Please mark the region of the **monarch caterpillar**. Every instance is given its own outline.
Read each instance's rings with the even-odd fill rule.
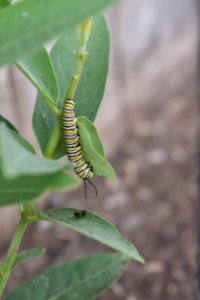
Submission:
[[[87,181],[92,185],[95,190],[97,197],[97,190],[93,183],[89,180],[94,177],[94,173],[91,167],[88,162],[86,162],[83,156],[82,149],[82,147],[79,141],[78,129],[77,127],[75,114],[74,110],[75,104],[73,100],[71,99],[67,99],[64,104],[62,115],[62,125],[64,133],[64,141],[66,149],[66,152],[69,160],[72,164],[75,172],[82,180],[83,178],[85,194],[85,198],[87,198],[87,196],[86,181]]]

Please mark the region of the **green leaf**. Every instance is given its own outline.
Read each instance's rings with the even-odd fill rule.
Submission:
[[[13,265],[13,269],[17,267],[23,263],[33,260],[41,256],[45,253],[46,249],[44,248],[32,248],[21,252],[16,256],[15,261]]]
[[[109,36],[106,24],[102,15],[96,15],[93,19],[93,26],[90,38],[87,45],[87,49],[89,53],[85,63],[83,73],[75,97],[75,108],[76,116],[81,116],[83,115],[87,117],[92,121],[94,120],[103,97],[108,69],[109,43]],[[79,41],[76,32],[76,27],[72,30],[67,32],[61,36],[59,40],[55,44],[50,55],[53,66],[55,71],[59,86],[60,94],[60,100],[58,103],[58,109],[62,106],[66,90],[69,83],[70,77],[74,71],[76,60],[74,53],[79,47]],[[37,138],[43,152],[45,151],[45,148],[51,135],[52,130],[55,124],[55,116],[47,106],[41,96],[38,96],[33,118],[33,127]],[[55,156],[58,157],[65,155],[65,150],[63,138],[61,138],[57,148]]]
[[[8,127],[13,130],[17,132],[17,130],[13,124],[9,121],[6,119],[0,114],[0,124],[2,122],[6,123],[7,127]]]
[[[109,37],[109,33],[103,15],[99,14],[93,17],[93,25],[90,37],[87,46],[88,56],[87,56],[83,71],[75,97],[75,110],[76,116],[85,116],[92,121],[95,119],[98,109],[103,97],[104,93],[108,70],[109,56],[109,48],[110,44]],[[63,102],[69,82],[75,68],[77,62],[76,55],[74,55],[74,50],[78,50],[80,47],[77,35],[77,29],[74,28],[62,35],[53,48],[51,54],[52,63],[53,63],[60,90],[60,96]]]
[[[96,128],[92,122],[90,120],[83,116],[84,117],[78,117],[77,120],[77,126],[84,126],[85,130],[87,130],[89,135],[90,135],[90,140],[91,138],[92,145],[94,149],[100,156],[105,157],[105,154],[103,146],[101,141],[98,135]],[[79,133],[80,135],[80,132]]]
[[[9,5],[11,3],[7,0],[0,0],[0,9],[1,9]]]
[[[0,261],[0,276],[3,274],[5,266],[5,263]]]
[[[31,0],[27,1],[21,1],[17,4],[6,7],[0,11],[0,66],[13,62],[20,57],[40,46],[47,41],[65,30],[74,26],[102,9],[106,6],[117,1],[115,0],[84,0],[84,2],[80,2],[79,0],[68,1],[64,0]]]
[[[24,57],[19,60],[18,59],[17,65],[19,68],[25,75],[35,86],[44,98],[45,99],[49,102],[56,102],[58,98],[58,86],[53,67],[49,56],[45,48],[41,48]]]
[[[38,176],[23,176],[16,179],[9,180],[4,177],[1,171],[1,165],[0,167],[0,206],[3,206],[20,203],[23,203],[27,201],[33,200],[42,195],[46,192],[54,190],[54,191],[72,188],[77,187],[80,183],[80,179],[73,177],[63,172],[59,172],[57,173]]]
[[[18,136],[2,122],[0,125],[0,151],[1,155],[2,169],[3,173],[6,178],[15,178],[20,176],[29,175],[37,175],[39,176],[45,174],[50,174],[55,173],[64,169],[67,164],[62,162],[57,161],[38,156],[26,149],[20,142],[22,139],[19,134]]]
[[[32,145],[31,145],[22,137],[18,134],[17,130],[14,126],[13,124],[12,124],[6,119],[1,115],[0,116],[0,128],[2,124],[6,124],[7,128],[11,130],[12,132],[12,134],[21,146],[28,150],[30,152],[35,153],[34,149],[33,149]],[[0,147],[1,145],[1,138],[0,140]],[[1,156],[1,151],[0,154]]]
[[[56,121],[55,116],[50,109],[46,104],[39,94],[37,98],[37,102],[36,103],[32,122],[33,128],[42,151],[44,153],[48,144],[49,139],[52,133]],[[60,138],[56,152],[53,157],[54,158],[59,158],[63,156],[66,152],[64,142],[63,135],[61,135]]]
[[[100,141],[95,128],[94,126],[87,118],[83,117],[79,117],[77,120],[78,131],[79,135],[79,140],[82,147],[82,149],[83,155],[86,161],[91,165],[95,175],[100,176],[104,176],[111,180],[115,180],[116,178],[115,173],[110,163],[104,158],[104,154],[103,147]]]
[[[49,270],[23,284],[9,295],[5,300],[36,300],[67,300],[93,300],[114,282],[115,282],[124,270],[127,260],[121,254],[99,254],[85,257],[57,267]]]
[[[85,217],[80,218],[76,218],[75,213],[78,210],[70,208],[65,208],[63,209],[54,209],[45,211],[44,213],[40,212],[38,214],[38,219],[42,220],[60,224],[66,227],[74,230],[80,233],[112,248],[124,254],[130,258],[142,263],[144,262],[143,258],[140,255],[135,247],[129,242],[123,238],[119,232],[114,226],[104,219],[90,212],[87,212]]]

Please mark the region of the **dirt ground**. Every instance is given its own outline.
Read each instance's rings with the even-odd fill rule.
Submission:
[[[146,264],[142,266],[131,261],[125,273],[115,285],[107,292],[97,299],[102,300],[188,300],[193,299],[194,291],[196,266],[195,262],[196,250],[196,211],[197,207],[196,166],[196,138],[195,133],[197,114],[197,101],[194,95],[194,89],[191,83],[180,91],[163,96],[158,101],[152,100],[151,105],[144,105],[127,111],[125,118],[127,124],[127,128],[115,153],[111,160],[116,171],[118,179],[116,184],[111,184],[100,179],[95,179],[95,183],[98,188],[99,194],[98,199],[94,198],[94,192],[91,188],[87,201],[83,196],[83,187],[73,192],[51,194],[40,203],[46,208],[59,207],[76,207],[94,211],[107,218],[115,224],[127,239],[134,243],[146,260]],[[48,247],[46,255],[36,261],[25,264],[15,271],[10,281],[7,291],[11,290],[18,284],[50,266],[54,266],[67,260],[98,251],[110,251],[106,247],[59,226],[42,223],[29,226],[21,248],[40,246]]]

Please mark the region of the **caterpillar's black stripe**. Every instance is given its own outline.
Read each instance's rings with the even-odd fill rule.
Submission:
[[[62,125],[64,133],[64,141],[66,148],[66,152],[70,161],[73,165],[74,170],[79,177],[83,179],[91,179],[94,175],[94,174],[90,167],[83,157],[81,145],[79,143],[79,138],[77,132],[76,120],[74,110],[74,101],[70,99],[69,99],[65,101],[65,102],[62,115]]]

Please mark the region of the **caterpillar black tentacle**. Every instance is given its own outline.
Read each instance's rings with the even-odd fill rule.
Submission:
[[[96,198],[98,196],[98,192],[96,187],[93,183],[93,182],[89,180],[91,179],[86,178],[85,180],[86,182],[87,180],[94,189],[96,194]],[[86,194],[87,194],[87,193],[86,192]]]
[[[73,100],[71,99],[67,99],[64,104],[62,116],[62,125],[64,133],[64,141],[66,148],[66,152],[69,160],[72,164],[74,170],[79,177],[84,180],[85,197],[87,198],[86,180],[93,186],[96,192],[96,197],[97,195],[97,190],[93,183],[92,184],[90,180],[94,177],[94,173],[88,162],[86,162],[84,158],[82,153],[82,149],[81,145],[79,141],[79,137],[74,108],[75,105]]]

